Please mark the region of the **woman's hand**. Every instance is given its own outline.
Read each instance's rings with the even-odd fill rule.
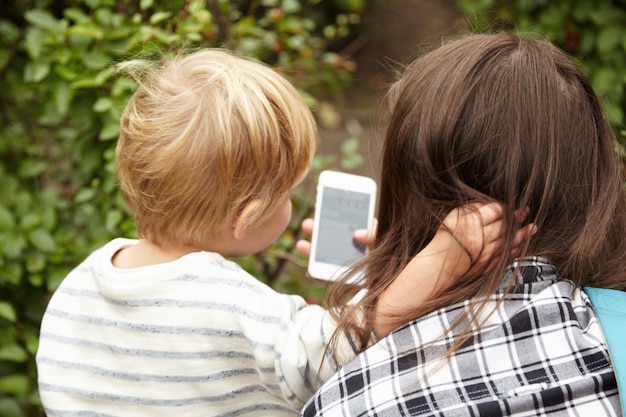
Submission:
[[[445,254],[442,272],[447,273],[449,278],[456,279],[462,276],[472,276],[488,270],[494,265],[490,264],[495,260],[502,250],[504,245],[503,237],[505,230],[502,206],[498,203],[472,203],[452,210],[447,216],[431,242],[421,253],[432,254],[440,253]],[[531,223],[519,229],[514,238],[509,258],[511,260],[520,255],[523,246],[536,231],[536,226]],[[527,210],[516,213],[520,221],[528,215]]]
[[[379,337],[385,336],[403,323],[402,318],[409,316],[404,314],[418,308],[425,302],[448,288],[460,279],[477,276],[490,269],[505,245],[503,239],[505,228],[502,205],[496,203],[472,203],[453,210],[447,215],[441,226],[427,246],[414,257],[380,296],[377,303],[373,325],[374,330]],[[518,230],[514,238],[509,256],[511,260],[519,255],[524,244],[536,231],[535,224],[528,224]],[[521,219],[528,214],[522,212],[517,214]]]

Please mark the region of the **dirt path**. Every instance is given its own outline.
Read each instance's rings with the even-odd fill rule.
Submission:
[[[413,59],[419,45],[431,41],[436,42],[442,34],[454,32],[463,26],[461,16],[454,4],[454,0],[370,0],[371,4],[364,17],[364,26],[367,30],[362,39],[354,45],[359,48],[353,55],[357,64],[357,70],[354,76],[354,84],[332,103],[329,117],[326,122],[322,119],[320,152],[326,154],[337,153],[343,140],[356,135],[360,138],[360,151],[366,161],[355,173],[376,177],[383,129],[383,123],[378,116],[383,113],[380,106],[386,87],[393,78],[393,70]],[[336,125],[331,120],[339,121]],[[333,114],[332,108],[338,113]]]

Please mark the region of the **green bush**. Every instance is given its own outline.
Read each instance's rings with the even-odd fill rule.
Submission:
[[[316,97],[333,94],[345,87],[350,79],[351,59],[336,52],[355,32],[365,0],[206,0],[127,1],[123,0],[33,0],[4,4],[0,25],[0,156],[0,362],[0,416],[42,415],[36,387],[34,356],[37,348],[39,323],[48,298],[69,271],[96,247],[117,236],[134,237],[132,217],[121,199],[113,174],[115,142],[119,131],[118,118],[135,85],[130,79],[115,75],[114,63],[131,58],[155,59],[181,50],[223,46],[275,66],[297,86],[314,108]],[[283,238],[265,253],[241,261],[244,265],[273,285],[288,265],[298,230],[297,219]],[[359,163],[356,138],[346,142],[342,163]],[[311,199],[302,193],[296,196],[295,206],[298,219],[310,213]],[[319,156],[315,165],[317,171],[335,160]],[[283,287],[304,292],[299,283],[287,280]],[[321,289],[312,287],[312,296],[319,296]]]
[[[476,31],[503,29],[538,34],[546,38],[570,54],[576,59],[584,73],[591,81],[596,92],[602,99],[608,118],[616,130],[622,157],[626,156],[623,146],[626,141],[624,126],[626,111],[626,97],[625,93],[626,77],[624,70],[626,66],[626,2],[618,0],[578,1],[573,0],[456,0],[459,7],[470,19]]]

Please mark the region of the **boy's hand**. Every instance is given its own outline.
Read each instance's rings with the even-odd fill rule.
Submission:
[[[311,242],[307,240],[302,239],[297,241],[295,246],[296,250],[306,257],[310,257],[311,246]],[[301,223],[301,227],[302,231],[303,231],[309,235],[311,235],[313,229],[314,221],[312,218],[305,218]]]
[[[375,234],[376,220],[374,220],[374,227],[371,229],[359,229],[354,232],[354,239],[358,242],[370,247],[374,240]],[[305,256],[310,256],[311,242],[307,240],[300,240],[296,242],[296,250]],[[306,218],[301,223],[301,229],[306,233],[310,235],[312,233],[314,222],[312,218]]]

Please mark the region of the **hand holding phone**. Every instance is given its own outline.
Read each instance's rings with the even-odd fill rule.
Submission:
[[[354,240],[354,230],[371,228],[373,223],[376,195],[376,184],[371,178],[350,174],[332,171],[323,171],[320,175],[317,191],[314,222],[308,271],[311,276],[318,279],[329,280],[337,279],[351,266],[363,256],[367,248],[362,244]]]

